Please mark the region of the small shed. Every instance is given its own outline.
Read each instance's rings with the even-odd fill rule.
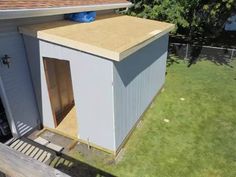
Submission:
[[[43,121],[43,126],[51,128],[64,127],[64,133],[71,133],[81,141],[101,149],[114,153],[118,152],[135,126],[136,126],[141,117],[163,85],[165,81],[166,64],[168,43],[168,34],[174,27],[174,25],[166,23],[122,15],[108,14],[104,15],[99,15],[95,21],[91,23],[78,23],[65,20],[61,20],[53,22],[19,27],[20,31],[24,36],[24,40],[29,64],[37,101]]]

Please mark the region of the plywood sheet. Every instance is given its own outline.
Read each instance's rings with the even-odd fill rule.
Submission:
[[[56,130],[63,132],[65,134],[69,135],[73,137],[78,137],[78,131],[77,122],[77,118],[76,114],[75,105],[62,121],[58,126],[57,128],[56,126]]]
[[[90,53],[107,58],[114,60],[119,61],[167,33],[171,31],[175,26],[172,24],[161,22],[134,17],[122,15],[102,15],[97,18],[97,20],[91,23],[78,23],[64,20],[41,24],[20,27],[20,32],[26,35],[28,35],[44,40],[72,48]]]
[[[55,123],[57,125],[63,120],[65,116],[74,104],[74,100],[73,93],[71,77],[69,61],[53,59],[49,58],[44,58],[44,66],[46,75],[49,94],[53,113],[54,113]]]

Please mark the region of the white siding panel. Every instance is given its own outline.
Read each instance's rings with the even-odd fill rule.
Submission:
[[[138,51],[130,56],[126,59],[120,62],[114,62],[114,96],[115,126],[116,148],[118,148],[121,144],[132,128],[146,109],[163,85],[165,80],[166,63],[167,53],[168,39],[168,35],[164,36]]]
[[[91,142],[99,146],[106,148],[110,150],[115,150],[114,143],[114,132],[113,109],[113,100],[112,83],[113,65],[112,61],[100,58],[96,56],[85,53],[71,49],[46,42],[40,41],[40,46],[41,60],[42,62],[42,57],[46,57],[65,60],[71,61],[70,62],[73,90],[75,102],[79,130],[78,135],[80,139]],[[42,83],[42,91],[43,93],[47,92],[46,85],[44,70],[41,61]],[[47,115],[52,113],[48,111],[43,112],[45,117],[52,120],[52,115]],[[49,99],[47,94],[44,102],[43,100],[43,105],[48,105]]]

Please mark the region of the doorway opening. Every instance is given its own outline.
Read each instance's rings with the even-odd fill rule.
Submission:
[[[69,61],[49,58],[45,58],[43,59],[48,91],[49,95],[51,104],[52,111],[54,119],[55,128],[60,131],[64,133],[72,135],[77,137],[77,126],[75,106],[74,99],[72,83],[70,65]]]
[[[2,102],[1,97],[0,99],[0,141],[1,143],[5,143],[7,141],[12,138],[12,135],[10,127],[6,114],[5,109]]]

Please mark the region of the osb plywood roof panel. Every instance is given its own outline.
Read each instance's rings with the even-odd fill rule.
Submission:
[[[29,9],[46,8],[65,7],[77,6],[90,5],[96,5],[111,4],[122,3],[126,3],[129,1],[125,0],[0,0],[0,10],[19,9]]]
[[[120,61],[136,51],[147,45],[170,31],[174,28],[173,24],[138,18],[129,16],[121,15],[104,15],[97,18],[97,20],[91,23],[78,23],[64,20],[48,23],[26,26],[20,28],[21,33],[54,43],[58,44],[90,53],[107,58],[117,61]]]

